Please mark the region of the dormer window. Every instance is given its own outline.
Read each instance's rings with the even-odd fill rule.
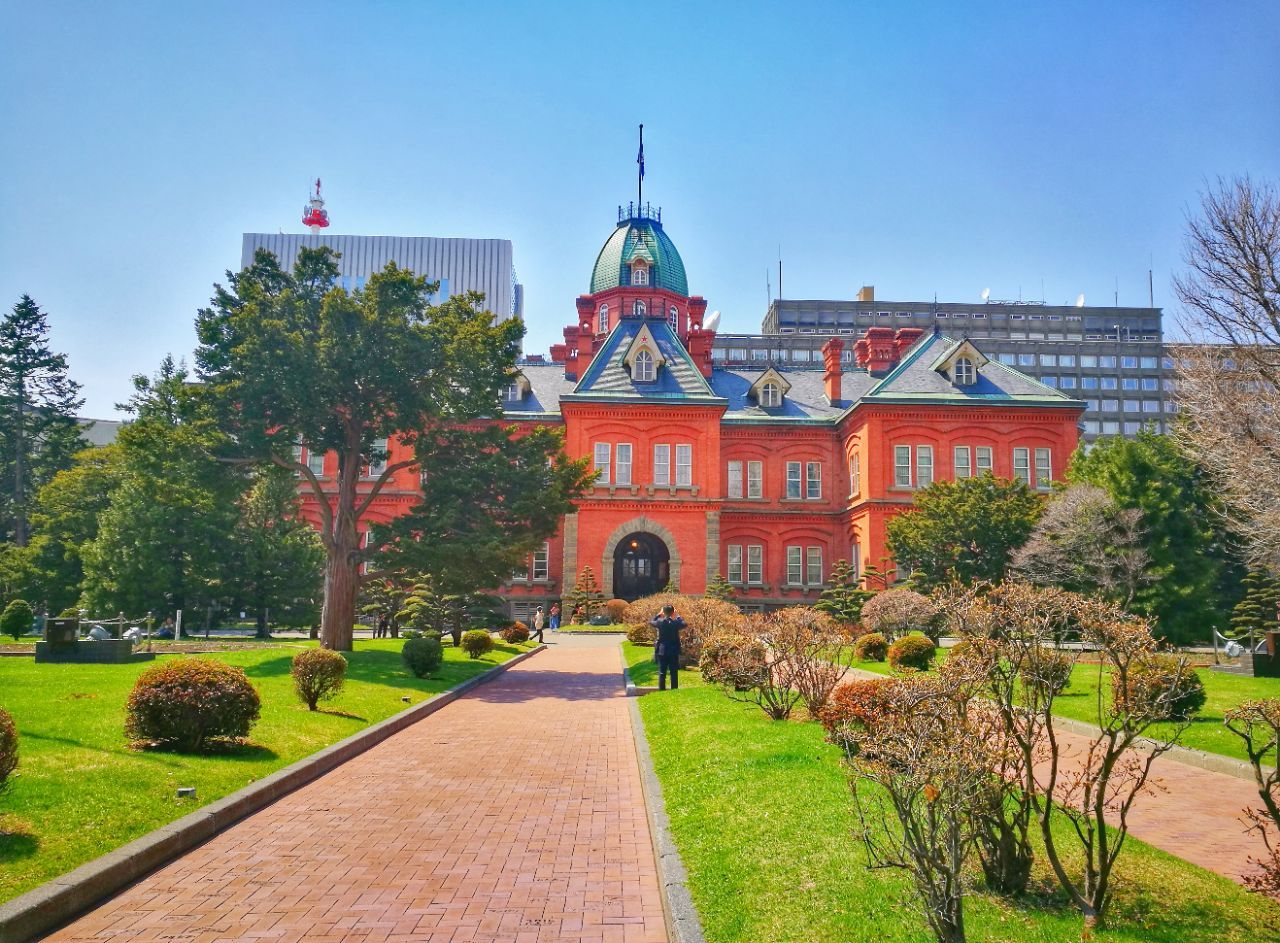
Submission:
[[[633,315],[636,317],[643,318],[646,314],[646,306],[644,301],[640,300],[635,300],[633,303]]]
[[[652,382],[655,378],[655,368],[653,356],[646,350],[640,350],[633,361],[633,379],[637,382]]]
[[[511,406],[519,404],[531,393],[531,385],[528,379],[523,373],[517,372],[510,378],[510,382],[501,390],[502,401],[505,406]]]
[[[791,387],[790,382],[773,367],[768,367],[755,381],[748,390],[748,399],[753,400],[759,408],[776,408],[782,406],[784,398],[788,393]]]
[[[978,371],[984,368],[991,361],[966,338],[949,347],[932,365],[933,369],[949,379],[955,387],[973,387],[978,381]]]
[[[976,380],[976,373],[975,366],[972,360],[966,357],[961,357],[956,359],[953,366],[953,382],[958,386],[969,386],[974,384]]]
[[[515,403],[520,401],[523,396],[518,383],[513,382],[502,389],[502,398],[505,404]]]
[[[775,383],[770,382],[764,384],[761,388],[759,400],[761,407],[767,408],[780,406],[782,396],[780,387]]]
[[[647,267],[641,264],[634,264],[632,267],[632,276],[631,281],[633,285],[640,286],[644,286],[648,285],[648,271]]]
[[[609,306],[606,304],[600,304],[598,311],[598,333],[607,333],[609,325]]]

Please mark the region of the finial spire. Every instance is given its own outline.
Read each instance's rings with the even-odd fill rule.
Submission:
[[[639,149],[637,157],[638,171],[638,185],[637,206],[643,203],[642,195],[644,174],[645,173],[643,135],[643,124],[639,124]]]

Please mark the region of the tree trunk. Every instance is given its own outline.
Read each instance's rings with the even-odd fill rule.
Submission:
[[[259,600],[256,616],[256,637],[260,639],[269,639],[270,635],[268,627],[267,612],[265,605]]]
[[[342,540],[335,540],[334,546],[329,550],[325,573],[324,598],[320,636],[322,647],[337,651],[352,651],[358,581],[356,564],[352,563],[354,547],[344,547]]]

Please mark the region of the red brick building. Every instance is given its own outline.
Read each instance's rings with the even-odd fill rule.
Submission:
[[[1083,404],[985,356],[971,341],[913,328],[874,327],[849,347],[835,336],[822,348],[823,363],[804,370],[761,362],[749,369],[713,367],[711,351],[716,325],[706,317],[706,300],[689,293],[683,263],[653,210],[632,206],[624,209],[596,261],[588,293],[576,299],[577,318],[546,362],[524,362],[504,401],[507,422],[561,425],[571,457],[591,457],[599,474],[597,485],[566,518],[559,534],[500,590],[517,617],[570,591],[583,566],[591,566],[607,597],[637,598],[670,583],[686,594],[700,594],[717,573],[736,584],[744,606],[771,606],[815,599],[836,560],[881,564],[885,558],[885,521],[911,506],[915,490],[933,481],[991,472],[1044,490],[1062,474],[1076,443]],[[413,493],[415,474],[409,470],[376,501],[374,521],[390,519]]]

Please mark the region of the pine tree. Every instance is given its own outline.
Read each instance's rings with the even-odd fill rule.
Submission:
[[[604,597],[596,581],[593,570],[590,566],[584,566],[574,588],[568,597],[569,607],[571,613],[577,612],[580,606],[583,619],[589,622],[603,604]]]
[[[835,565],[829,577],[829,585],[823,589],[814,607],[842,623],[853,625],[859,623],[862,607],[865,602],[875,595],[874,591],[862,588],[852,566],[848,561],[841,559]]]
[[[736,598],[737,593],[735,587],[718,572],[708,584],[705,595],[710,598],[731,602]]]
[[[24,294],[12,311],[0,319],[0,474],[4,483],[0,526],[17,547],[25,546],[29,537],[28,514],[35,491],[58,471],[71,466],[73,455],[87,445],[81,436],[76,413],[83,404],[79,385],[68,378],[66,356],[50,350],[48,319],[31,297]]]
[[[1280,602],[1280,579],[1274,573],[1261,569],[1250,569],[1243,580],[1244,596],[1233,610],[1231,620],[1232,636],[1241,638],[1277,630],[1277,606]]]

